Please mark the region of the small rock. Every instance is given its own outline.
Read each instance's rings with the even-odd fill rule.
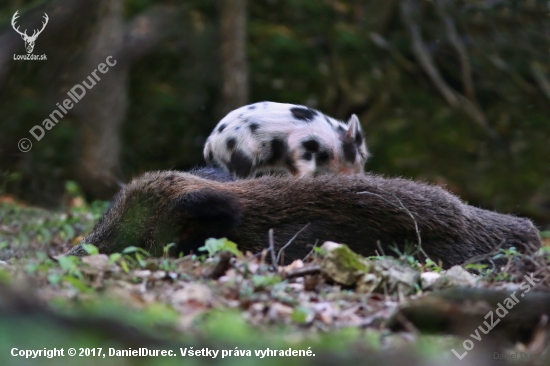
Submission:
[[[322,303],[313,304],[313,308],[317,314],[317,315],[322,322],[328,325],[333,323],[333,319],[335,319],[339,313],[338,309],[334,309],[333,304],[329,302],[320,302]]]
[[[405,295],[416,293],[420,277],[419,273],[406,264],[404,264],[393,258],[385,258],[383,259],[370,261],[371,265],[370,273],[363,276],[357,285],[357,291],[366,293],[379,292],[383,293],[386,292],[391,293],[397,291]]]
[[[378,260],[368,260],[362,256],[357,254],[350,250],[348,246],[331,242],[325,242],[322,247],[327,252],[324,257],[321,266],[321,271],[326,278],[346,286],[356,286],[356,291],[365,293],[380,292],[390,292],[398,291],[406,296],[417,291],[419,280],[419,273],[414,270],[409,266],[400,262],[393,258],[386,258]]]
[[[304,267],[304,264],[302,260],[299,259],[292,262],[292,263],[287,266],[283,267],[282,271],[285,273],[288,273],[294,270],[299,269]]]
[[[150,270],[135,270],[131,273],[136,277],[142,278],[149,279],[152,273]]]
[[[431,288],[435,283],[441,276],[442,275],[436,272],[426,272],[421,274],[422,285],[422,289],[425,290]]]
[[[338,283],[348,286],[354,285],[362,275],[369,272],[371,266],[365,258],[355,253],[347,246],[329,242],[325,242],[322,247],[325,251],[327,247],[331,249],[324,257],[321,266],[321,270],[324,276],[329,278]]]
[[[366,293],[370,293],[374,292],[379,288],[382,281],[382,277],[371,273],[367,274],[365,274],[357,286],[358,290],[358,292]]]
[[[191,273],[196,266],[196,262],[193,260],[193,256],[192,255],[188,255],[183,257],[176,260],[175,263],[176,264],[178,268],[178,272],[183,273]]]
[[[276,321],[280,321],[284,319],[289,319],[292,314],[294,310],[292,307],[279,303],[273,303],[270,307],[267,314],[269,318]]]
[[[433,285],[433,289],[439,289],[451,287],[471,287],[476,285],[477,279],[469,272],[460,266],[456,265],[445,271],[439,279],[437,279]]]
[[[321,249],[328,253],[334,250],[335,249],[342,247],[342,244],[339,244],[331,241],[327,241],[322,244]]]
[[[205,285],[196,283],[192,283],[185,285],[185,287],[174,292],[171,297],[172,302],[176,304],[181,304],[189,302],[193,301],[192,302],[204,305],[208,305],[212,302],[213,296],[211,291],[209,287]]]

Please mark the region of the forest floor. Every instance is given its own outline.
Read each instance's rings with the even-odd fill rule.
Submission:
[[[546,247],[528,254],[517,253],[513,248],[496,252],[485,259],[486,264],[474,263],[445,270],[431,260],[424,263],[407,253],[395,253],[395,258],[380,256],[365,259],[334,243],[314,247],[308,257],[285,266],[272,267],[270,258],[280,253],[270,251],[268,242],[264,253],[240,253],[236,244],[223,239],[208,241],[199,253],[179,258],[151,258],[141,249],[130,247],[123,253],[102,256],[92,245],[86,248],[90,256],[82,258],[60,256],[88,233],[107,206],[103,201],[88,205],[76,194],[67,200],[67,210],[54,212],[27,206],[5,196],[0,198],[0,365],[124,365],[145,364],[166,365],[221,364],[225,365],[286,364],[332,364],[436,365],[549,364],[550,254],[550,233],[542,232]],[[63,356],[48,358],[24,350],[50,350],[63,348]],[[121,352],[143,352],[159,350],[157,357],[126,357]]]

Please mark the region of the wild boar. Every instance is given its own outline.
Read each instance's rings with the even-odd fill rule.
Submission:
[[[274,228],[276,248],[280,248],[301,229],[310,223],[284,252],[286,261],[304,257],[311,249],[311,244],[328,240],[348,244],[351,249],[366,256],[374,254],[380,246],[387,254],[393,254],[393,245],[403,251],[406,243],[416,244],[420,235],[422,249],[430,258],[446,267],[462,263],[471,257],[489,253],[499,246],[505,248],[513,246],[521,250],[542,244],[539,233],[530,220],[481,209],[464,204],[455,196],[440,187],[398,178],[385,178],[371,174],[325,175],[316,177],[268,176],[253,179],[229,181],[217,174],[204,175],[173,171],[148,172],[128,184],[115,198],[111,207],[82,242],[96,245],[101,253],[114,253],[130,245],[141,246],[155,256],[161,255],[166,244],[175,243],[172,254],[195,252],[210,237],[226,237],[237,243],[242,251],[258,252],[267,247],[268,229]],[[67,253],[73,255],[87,255],[80,244]]]

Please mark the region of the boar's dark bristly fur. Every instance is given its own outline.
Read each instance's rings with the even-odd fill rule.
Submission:
[[[140,246],[157,256],[162,254],[165,244],[176,243],[173,253],[196,251],[208,237],[226,237],[237,243],[242,251],[258,252],[267,247],[267,233],[270,228],[274,228],[276,247],[281,247],[306,224],[311,223],[284,252],[286,261],[304,257],[311,249],[311,244],[328,240],[348,244],[352,250],[365,255],[374,255],[379,243],[387,254],[393,254],[392,247],[403,249],[406,243],[417,244],[416,221],[421,237],[423,250],[435,261],[440,261],[446,267],[462,263],[471,257],[488,253],[500,246],[504,248],[513,246],[523,251],[528,245],[541,246],[539,232],[529,220],[480,209],[462,203],[459,199],[442,188],[403,179],[389,179],[371,175],[330,175],[308,178],[266,176],[262,178],[229,182],[211,180],[187,173],[172,171],[147,173],[127,185],[116,197],[113,204],[93,230],[82,242],[96,245],[101,253],[114,253],[131,245]],[[67,254],[87,255],[79,244]]]

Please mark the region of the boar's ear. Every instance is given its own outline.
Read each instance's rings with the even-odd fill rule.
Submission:
[[[241,222],[242,211],[237,196],[229,192],[216,190],[208,188],[203,188],[177,197],[173,202],[173,211],[175,215],[181,217],[184,226],[179,239],[178,250],[186,252],[194,250],[203,245],[205,240],[212,237],[219,238],[227,236],[231,230],[235,229]]]

